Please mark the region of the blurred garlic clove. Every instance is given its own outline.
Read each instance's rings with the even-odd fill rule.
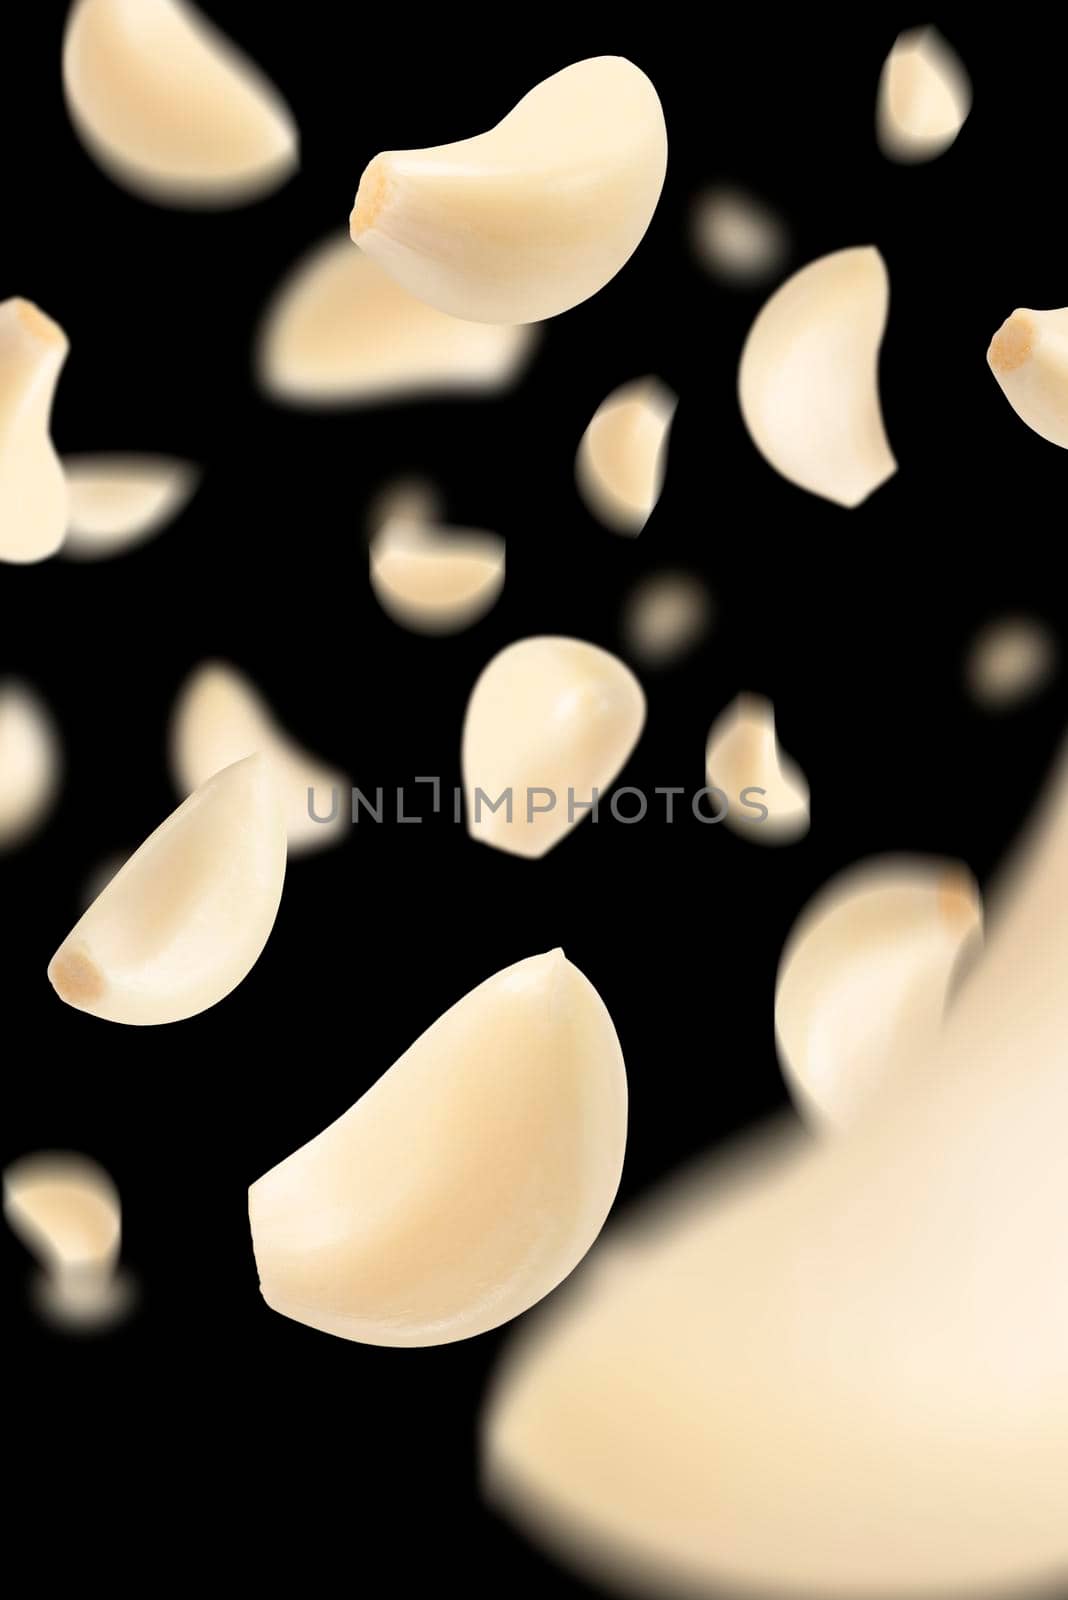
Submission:
[[[979,890],[967,868],[955,863],[891,856],[863,863],[838,875],[810,902],[791,930],[778,970],[775,1016],[779,1055],[786,1081],[799,1107],[818,1124],[847,1128],[875,1100],[885,1081],[931,1050],[941,1028],[954,979],[982,936],[982,916]]]
[[[69,527],[62,555],[77,560],[104,559],[145,542],[173,521],[182,511],[197,487],[199,472],[191,463],[170,457],[143,455],[85,455],[66,456],[63,461],[69,493]]]
[[[15,680],[0,680],[0,851],[12,848],[23,842],[42,822],[53,804],[59,785],[62,768],[62,756],[59,736],[51,715],[39,697],[27,686]]]
[[[701,579],[692,574],[679,571],[663,571],[648,575],[633,587],[625,603],[622,619],[622,632],[628,653],[647,667],[665,667],[691,650],[704,638],[710,627],[713,609],[709,592]]]
[[[222,1001],[248,975],[267,943],[280,903],[286,860],[285,827],[270,765],[256,754],[217,773],[172,813],[132,856],[83,915],[52,958],[47,974],[60,998],[73,1007],[110,1021],[141,1025],[163,1024],[191,1017]]]
[[[557,949],[501,970],[453,1006],[338,1120],[251,1186],[248,1210],[262,1294],[273,1310],[320,1330],[363,1343],[415,1347],[467,1339],[516,1317],[556,1287],[585,1255],[604,1223],[620,1181],[626,1138],[627,1090],[623,1057],[608,1011],[590,982]]]
[[[898,470],[886,438],[879,399],[878,358],[888,313],[889,285],[883,258],[873,246],[838,251],[809,263],[775,291],[754,320],[742,352],[738,380],[740,408],[751,439],[769,464],[789,481],[845,507],[856,507]]]
[[[936,28],[927,26],[900,33],[883,66],[878,90],[876,119],[878,142],[883,153],[891,159],[903,163],[920,163],[938,157],[953,144],[969,114],[972,102],[971,82],[958,56]]]
[[[276,784],[283,809],[290,853],[295,856],[336,844],[345,834],[349,820],[350,779],[301,748],[279,725],[274,714],[248,678],[227,662],[209,660],[200,664],[183,683],[172,710],[169,731],[170,764],[175,787],[183,795],[198,789],[213,775],[257,751],[262,754]]]
[[[443,514],[443,500],[435,486],[426,480],[414,475],[390,481],[373,496],[367,511],[367,529],[372,540],[392,522],[425,526],[441,522]]]
[[[742,288],[769,280],[778,274],[785,262],[790,247],[787,230],[778,216],[757,198],[741,190],[728,187],[716,187],[698,196],[691,210],[691,235],[694,251],[703,266],[718,279]]]
[[[1056,638],[1048,627],[1037,619],[1019,616],[1003,618],[988,624],[978,632],[968,652],[965,667],[966,683],[972,698],[986,710],[997,711],[1014,708],[1042,691],[1058,669],[1060,652]]]
[[[776,736],[773,704],[762,695],[740,694],[716,720],[709,732],[706,748],[707,783],[726,794],[728,808],[724,819],[733,832],[753,842],[778,845],[792,843],[808,833],[810,822],[809,786],[799,766],[780,749]]]
[[[412,631],[430,634],[453,633],[471,625],[489,611],[499,596],[505,580],[505,542],[496,535],[477,531],[426,526],[392,517],[373,540],[370,551],[370,581],[377,599],[389,616]]]
[[[77,0],[69,14],[63,46],[63,81],[69,116],[86,149],[112,179],[151,202],[182,207],[224,207],[252,201],[280,185],[298,166],[298,134],[290,111],[272,83],[188,0]]]
[[[623,57],[603,56],[575,63],[536,85],[495,127],[478,136],[429,149],[385,152],[375,157],[363,173],[350,221],[351,238],[412,294],[454,316],[494,323],[528,323],[558,315],[594,295],[618,273],[644,236],[654,213],[666,172],[667,139],[662,108],[652,83],[637,67]]]
[[[121,1238],[121,1209],[118,1193],[109,1175],[95,1162],[84,1156],[63,1152],[43,1152],[16,1160],[3,1174],[4,1215],[13,1232],[37,1258],[44,1272],[37,1293],[38,1304],[50,1319],[66,1327],[90,1329],[112,1324],[129,1305],[129,1284],[116,1275]]]
[[[1042,438],[1063,448],[1068,448],[1068,308],[1043,311],[1024,308],[1014,311],[994,336],[987,354],[988,362],[1004,394],[1019,417]]]
[[[26,299],[12,298],[0,303],[0,561],[23,564],[40,561],[55,553],[63,541],[67,529],[68,495],[63,470],[50,438],[50,418],[55,389],[70,347],[60,326]]]
[[[475,840],[529,859],[543,856],[589,813],[591,798],[601,801],[637,744],[645,719],[645,698],[638,680],[619,659],[592,644],[565,637],[538,636],[515,642],[494,656],[477,680],[467,706],[462,739],[462,764],[469,834]]]
[[[640,534],[659,499],[665,475],[668,439],[678,397],[657,379],[650,376],[618,387],[600,404],[582,438],[576,459],[576,480],[590,510],[613,531],[634,536]]]

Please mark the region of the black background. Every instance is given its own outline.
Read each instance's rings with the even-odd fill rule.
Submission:
[[[125,1258],[143,1288],[139,1314],[111,1336],[81,1341],[47,1332],[26,1309],[27,1257],[6,1232],[1,1243],[12,1406],[24,1412],[29,1510],[46,1499],[46,1541],[84,1516],[97,1532],[73,1548],[101,1578],[173,1569],[225,1531],[213,1559],[232,1575],[296,1559],[362,1589],[456,1582],[490,1595],[540,1579],[558,1593],[584,1593],[479,1505],[474,1431],[484,1383],[508,1330],[425,1352],[358,1347],[281,1319],[260,1302],[244,1210],[246,1185],[347,1107],[440,1012],[497,968],[560,943],[611,1008],[627,1058],[633,1115],[621,1200],[784,1100],[771,1027],[776,959],[796,913],[833,872],[867,854],[906,849],[963,857],[984,880],[1026,817],[1064,721],[1064,678],[1021,711],[993,717],[968,703],[960,673],[967,640],[990,617],[1022,608],[1067,631],[1062,569],[1068,458],[1015,418],[984,364],[989,337],[1012,308],[1068,302],[1062,37],[1013,11],[1012,34],[971,14],[936,17],[972,72],[975,108],[954,148],[928,166],[892,166],[875,148],[872,107],[880,65],[898,29],[929,19],[884,8],[695,15],[680,5],[598,24],[593,13],[418,13],[310,0],[297,7],[218,0],[208,8],[280,85],[302,129],[301,174],[262,203],[221,215],[156,209],[112,185],[81,148],[66,121],[59,76],[62,4],[18,5],[5,15],[4,161],[0,293],[35,299],[71,336],[53,421],[60,451],[163,450],[204,463],[204,484],[182,519],[151,545],[110,562],[0,568],[0,668],[34,682],[60,721],[69,764],[60,806],[31,844],[0,862],[3,995],[3,1160],[56,1145],[90,1152],[114,1174],[124,1197]],[[709,722],[742,688],[774,698],[782,740],[813,786],[813,830],[800,845],[766,851],[697,821],[587,824],[534,864],[477,846],[445,817],[411,827],[360,825],[342,847],[292,864],[274,936],[248,980],[215,1010],[170,1028],[119,1028],[61,1006],[44,975],[95,864],[138,843],[176,803],[165,765],[165,727],[175,689],[205,655],[225,655],[251,674],[296,736],[372,790],[435,772],[456,783],[462,710],[477,672],[502,645],[533,632],[570,633],[618,651],[622,597],[646,571],[682,564],[704,575],[716,595],[717,623],[706,644],[674,668],[645,676],[649,724],[623,781],[699,788]],[[304,248],[346,220],[361,169],[378,149],[439,143],[488,127],[532,84],[571,61],[599,52],[627,54],[656,82],[671,140],[667,186],[647,238],[619,276],[591,301],[552,322],[523,384],[508,396],[325,414],[290,413],[259,396],[249,373],[253,334],[267,294]],[[693,259],[686,236],[690,198],[715,180],[746,184],[782,211],[793,230],[791,268],[844,245],[877,243],[892,279],[881,392],[899,474],[854,512],[806,495],[774,475],[748,441],[734,400],[737,353],[763,295],[718,287]],[[367,584],[363,513],[384,482],[412,471],[441,485],[450,521],[506,535],[509,577],[501,602],[468,633],[436,641],[404,633],[380,612]],[[620,539],[595,524],[573,489],[574,448],[597,403],[620,381],[654,371],[680,394],[664,496],[640,540]],[[151,1529],[154,1555],[130,1555]]]

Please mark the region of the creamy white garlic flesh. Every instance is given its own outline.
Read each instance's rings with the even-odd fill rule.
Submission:
[[[57,324],[30,301],[15,297],[0,303],[0,561],[23,564],[40,561],[56,553],[67,531],[68,493],[63,470],[50,437],[50,418],[55,389],[69,349],[67,337]]]
[[[972,100],[971,82],[958,56],[935,27],[914,28],[899,35],[883,66],[878,92],[876,120],[878,141],[885,156],[904,164],[932,160],[953,145],[970,111]]]
[[[233,764],[209,779],[157,828],[117,873],[58,948],[47,973],[59,997],[73,1007],[109,1021],[145,1026],[180,1021],[215,1005],[241,983],[258,960],[270,934],[280,901],[286,862],[286,834],[281,804],[268,760],[257,753]]]
[[[987,353],[988,363],[1009,403],[1028,427],[1048,441],[1063,448],[1068,448],[1068,308],[1042,311],[1025,308],[1014,311],[994,336]]]
[[[509,645],[492,659],[477,680],[467,706],[462,739],[462,763],[468,832],[475,840],[530,859],[543,856],[590,813],[590,800],[606,802],[608,789],[636,746],[645,720],[645,698],[638,680],[616,656],[587,642],[564,637],[536,636]]]
[[[200,472],[189,462],[165,456],[84,454],[64,457],[63,463],[69,494],[69,526],[62,553],[65,558],[80,560],[104,559],[147,541],[176,518],[195,492]]]
[[[594,1242],[610,1209],[621,1175],[626,1136],[627,1090],[623,1058],[610,1015],[593,986],[558,950],[515,963],[482,983],[439,1018],[339,1120],[251,1185],[248,1209],[261,1290],[272,1309],[314,1328],[359,1342],[406,1347],[447,1343],[486,1331],[522,1313],[566,1278]]]
[[[505,543],[499,536],[486,532],[431,526],[392,517],[374,538],[370,548],[370,579],[373,590],[384,611],[410,630],[434,635],[455,632],[469,626],[486,614],[499,597],[505,580]]]
[[[840,250],[809,263],[777,289],[759,312],[747,336],[739,366],[738,389],[741,411],[752,441],[770,465],[790,482],[850,509],[859,505],[898,470],[885,433],[879,397],[878,358],[888,313],[889,287],[885,264],[875,247]]]
[[[646,666],[661,667],[670,664],[695,647],[708,632],[713,614],[712,601],[705,583],[693,573],[667,570],[650,574],[633,587],[625,603],[621,623],[624,640],[629,654]]]
[[[27,685],[15,679],[0,680],[0,851],[14,848],[28,838],[42,823],[52,807],[58,790],[62,767],[61,743],[53,718],[38,694]]]
[[[582,437],[576,459],[576,480],[588,507],[607,526],[617,532],[634,536],[641,532],[658,501],[665,476],[668,439],[678,397],[657,379],[649,376],[620,386],[601,403]]]
[[[595,294],[617,274],[643,238],[656,208],[666,172],[667,136],[661,104],[650,79],[625,57],[603,56],[575,63],[538,84],[492,129],[474,137],[429,149],[385,152],[375,157],[362,175],[350,221],[351,238],[414,296],[458,318],[497,323],[526,323],[556,316]]]
[[[15,1161],[3,1173],[3,1207],[8,1225],[40,1262],[44,1274],[35,1295],[39,1307],[55,1322],[70,1328],[100,1328],[113,1322],[129,1306],[129,1283],[116,1275],[121,1239],[121,1208],[118,1192],[108,1173],[90,1158],[70,1152],[41,1152]]]
[[[777,845],[794,842],[808,832],[810,823],[810,796],[808,783],[797,763],[783,752],[777,740],[773,705],[766,697],[743,692],[714,721],[707,738],[705,759],[707,783],[725,794],[728,808],[724,821],[732,831],[752,842]]]
[[[90,154],[114,180],[148,200],[173,206],[222,207],[250,202],[281,184],[298,165],[298,135],[291,113],[275,87],[190,0],[75,0],[69,15],[63,45],[63,84],[71,121]]]
[[[1049,626],[1033,617],[1008,616],[989,623],[978,631],[967,653],[965,665],[965,677],[970,696],[987,711],[1011,710],[1041,692],[1058,670],[1061,652],[1058,641]]]
[[[711,274],[722,281],[740,287],[747,287],[773,278],[784,265],[789,249],[788,232],[778,216],[760,200],[740,189],[723,186],[709,190],[696,198],[691,210],[691,239],[696,256]]]

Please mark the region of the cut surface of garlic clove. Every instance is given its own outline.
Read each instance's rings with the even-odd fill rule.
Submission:
[[[736,834],[754,842],[777,845],[791,843],[808,833],[810,822],[809,786],[799,766],[781,750],[777,740],[773,704],[763,696],[746,693],[739,695],[716,720],[709,732],[706,748],[706,781],[725,795],[728,807],[724,821]]]
[[[628,653],[647,667],[667,666],[697,646],[709,630],[713,612],[710,595],[702,580],[693,574],[679,571],[665,571],[651,574],[638,583],[627,598],[622,615],[622,632]]]
[[[935,27],[928,26],[910,30],[899,35],[883,66],[878,90],[876,120],[879,146],[887,157],[902,163],[918,163],[938,157],[954,143],[970,111],[972,100],[971,84],[959,57]]]
[[[69,492],[69,527],[62,555],[75,560],[104,559],[145,542],[176,518],[195,491],[200,473],[190,462],[164,456],[87,454],[64,457],[63,464]]]
[[[761,283],[777,276],[786,260],[790,245],[787,230],[778,216],[759,199],[739,189],[724,186],[712,189],[697,197],[691,210],[691,239],[696,256],[711,274],[722,281],[742,288]]]
[[[469,626],[486,614],[497,600],[505,582],[505,543],[493,533],[427,526],[392,517],[373,540],[370,551],[370,576],[372,588],[383,609],[395,620],[413,631],[434,634],[453,633]]]
[[[608,1011],[590,982],[557,950],[502,969],[453,1006],[338,1120],[250,1187],[249,1212],[261,1290],[271,1308],[309,1326],[361,1343],[422,1347],[472,1337],[517,1316],[567,1277],[598,1235],[619,1185],[626,1138],[627,1092],[623,1057]]]
[[[555,316],[596,294],[623,267],[645,234],[656,208],[666,172],[667,138],[660,100],[647,76],[623,57],[603,56],[575,63],[538,84],[492,129],[475,137],[429,149],[386,152],[375,157],[362,175],[350,221],[351,238],[414,296],[456,317],[485,322],[527,323]]]
[[[380,402],[454,393],[493,394],[516,382],[538,342],[538,331],[530,327],[467,321],[438,310],[412,295],[342,233],[326,238],[295,266],[276,294],[266,314],[258,340],[257,365],[261,386],[276,399],[308,407]]]
[[[298,165],[298,134],[290,111],[274,86],[190,0],[75,0],[67,23],[63,49],[63,84],[71,121],[90,154],[112,179],[150,201],[181,207],[223,207],[252,201],[281,184]]]
[[[603,523],[617,532],[634,536],[641,532],[659,499],[664,479],[669,435],[678,397],[656,378],[648,377],[620,386],[599,406],[582,438],[576,459],[576,479],[587,505]]]
[[[129,1284],[116,1274],[121,1238],[121,1209],[117,1189],[106,1171],[88,1157],[68,1152],[42,1152],[21,1158],[6,1169],[3,1176],[4,1215],[13,1232],[41,1263],[42,1278],[36,1289],[37,1304],[53,1321],[71,1328],[98,1328],[114,1322],[129,1303]]]
[[[195,791],[132,855],[63,941],[49,965],[48,976],[62,1001],[105,1020],[138,1025],[164,1024],[194,1016],[219,1002],[243,981],[259,957],[270,935],[280,901],[286,861],[285,824],[268,760],[257,754],[228,766]]]
[[[1042,311],[1024,308],[1014,311],[994,336],[987,353],[988,363],[1009,403],[1028,427],[1048,441],[1063,448],[1068,448],[1068,308]]]
[[[58,790],[62,767],[61,744],[52,716],[36,693],[17,679],[0,680],[0,852],[18,846],[42,823],[51,808]]]
[[[1049,627],[1035,618],[1017,616],[998,619],[979,630],[968,652],[965,665],[965,679],[972,698],[985,709],[995,711],[1011,709],[1040,693],[1057,672],[1060,655],[1059,644]]]
[[[815,1123],[844,1129],[868,1108],[888,1076],[930,1052],[938,1039],[955,977],[981,937],[981,900],[973,876],[959,863],[892,856],[869,861],[838,875],[811,901],[791,930],[780,962],[776,992],[775,1019],[779,1055],[786,1081],[800,1109]]]
[[[172,711],[169,732],[170,761],[175,787],[184,795],[198,789],[216,773],[256,751],[261,753],[277,786],[284,813],[289,850],[294,855],[311,852],[341,841],[349,823],[350,779],[295,743],[278,723],[272,711],[248,678],[235,667],[223,661],[206,661],[195,669],[180,688]]]
[[[888,279],[883,259],[874,247],[858,247],[817,258],[788,279],[763,306],[749,331],[740,360],[738,389],[741,412],[753,443],[772,467],[790,482],[843,506],[855,508],[898,470],[886,437],[879,398],[878,359],[890,301]]]
[[[588,814],[591,798],[601,801],[638,742],[645,718],[645,696],[635,676],[614,655],[582,640],[538,635],[509,645],[492,659],[477,680],[467,706],[462,741],[462,762],[468,831],[473,839],[527,858],[542,857]]]
[[[50,438],[50,418],[55,389],[70,346],[61,327],[29,301],[13,297],[0,304],[0,561],[23,564],[40,561],[55,553],[63,541],[67,529],[68,493],[63,470]]]

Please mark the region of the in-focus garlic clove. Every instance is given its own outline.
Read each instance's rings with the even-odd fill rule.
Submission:
[[[623,57],[603,56],[575,63],[538,84],[492,129],[475,137],[429,149],[386,152],[375,157],[362,176],[350,222],[351,239],[411,293],[453,316],[484,322],[525,323],[556,316],[597,293],[626,263],[649,227],[663,185],[667,158],[667,136],[660,100],[647,76]]]
[[[1014,311],[994,336],[987,353],[988,363],[1009,403],[1024,422],[1044,439],[1063,448],[1068,448],[1068,308],[1042,311],[1025,308]]]
[[[875,1099],[887,1078],[930,1051],[938,1038],[956,975],[981,939],[982,917],[979,891],[969,871],[958,863],[893,856],[865,862],[836,876],[803,911],[786,941],[777,978],[775,1018],[779,1055],[786,1081],[800,1108],[818,1124],[847,1128]]]
[[[709,592],[702,580],[693,574],[680,571],[664,571],[651,574],[634,586],[625,603],[621,625],[626,648],[630,655],[649,668],[666,666],[691,650],[704,638],[711,624],[713,609]]]
[[[41,823],[49,812],[58,790],[62,767],[60,738],[51,715],[35,691],[17,680],[0,680],[0,851],[12,848],[23,842]]]
[[[75,560],[104,559],[147,541],[176,518],[196,490],[200,472],[189,462],[164,456],[87,454],[64,457],[63,464],[69,492],[69,527],[62,555]]]
[[[1049,627],[1035,618],[1017,616],[999,619],[980,629],[969,649],[965,665],[966,683],[972,698],[986,710],[999,711],[1014,708],[1042,691],[1058,670],[1060,655],[1058,642]]]
[[[39,1307],[56,1323],[69,1328],[98,1329],[113,1323],[130,1304],[130,1284],[116,1274],[121,1238],[121,1210],[118,1192],[106,1171],[86,1156],[63,1152],[41,1152],[15,1161],[3,1174],[3,1213],[12,1230],[39,1261],[44,1272],[35,1294]]]
[[[754,842],[779,845],[793,842],[807,834],[810,823],[809,786],[799,766],[781,750],[776,735],[773,703],[763,696],[746,693],[739,695],[716,720],[709,732],[706,748],[706,781],[725,795],[728,808],[724,820],[735,833]]]
[[[530,327],[467,321],[441,312],[408,292],[366,253],[353,247],[345,233],[325,239],[295,265],[269,305],[258,340],[257,363],[260,385],[276,399],[300,406],[338,406],[459,393],[494,394],[517,381],[538,343],[538,331]]]
[[[678,397],[657,379],[650,376],[618,387],[600,404],[582,438],[576,458],[576,480],[587,505],[603,523],[617,532],[634,536],[642,531],[660,496],[665,475],[668,439]]]
[[[298,165],[298,135],[291,113],[275,87],[189,0],[76,0],[68,19],[63,47],[63,81],[68,110],[75,128],[92,157],[117,182],[148,200],[173,206],[222,207],[250,202],[280,185]]]
[[[777,472],[802,488],[849,508],[857,506],[898,470],[885,434],[879,397],[878,358],[888,313],[889,287],[885,264],[875,247],[862,247],[835,252],[809,263],[776,290],[755,319],[742,352],[738,382],[739,401],[745,424],[757,449]]]
[[[198,789],[217,773],[255,752],[261,752],[275,781],[283,810],[290,854],[297,856],[337,843],[344,837],[349,823],[350,779],[298,745],[279,725],[270,708],[247,677],[225,661],[207,661],[196,667],[180,688],[171,715],[169,731],[170,766],[176,789],[184,795]]]
[[[716,187],[696,197],[691,212],[691,237],[695,254],[708,271],[723,282],[746,288],[776,277],[784,264],[789,250],[789,238],[782,220],[759,199],[741,190],[729,187]]]
[[[885,156],[902,163],[916,163],[931,160],[946,151],[955,141],[972,107],[971,82],[958,56],[936,28],[927,26],[900,33],[884,64],[878,90],[876,120],[878,142]]]
[[[286,861],[285,826],[277,790],[268,761],[258,753],[228,767],[197,790],[140,846],[83,915],[52,958],[47,974],[62,1001],[105,1020],[138,1025],[164,1024],[189,1018],[218,1003],[248,976],[268,940],[280,901]]]
[[[482,1333],[524,1312],[568,1275],[597,1238],[621,1178],[626,1135],[627,1089],[623,1058],[608,1010],[589,981],[557,950],[502,969],[453,1006],[338,1120],[251,1186],[248,1209],[263,1298],[278,1312],[331,1334],[365,1343],[410,1347],[445,1343]]]
[[[609,788],[636,746],[645,720],[645,697],[638,681],[618,658],[591,644],[571,638],[538,636],[515,642],[494,656],[477,680],[467,706],[462,741],[462,765],[469,835],[480,842],[528,858],[542,857],[587,815],[591,798],[604,804]]]
[[[392,517],[375,537],[370,548],[370,584],[382,608],[395,620],[413,631],[431,634],[453,633],[469,626],[486,614],[497,600],[505,582],[505,542],[497,535],[478,531],[428,526]]]
[[[67,531],[68,493],[63,470],[50,438],[50,418],[55,389],[69,349],[67,337],[59,325],[26,299],[12,298],[0,303],[0,561],[24,564],[40,561],[56,553]]]

